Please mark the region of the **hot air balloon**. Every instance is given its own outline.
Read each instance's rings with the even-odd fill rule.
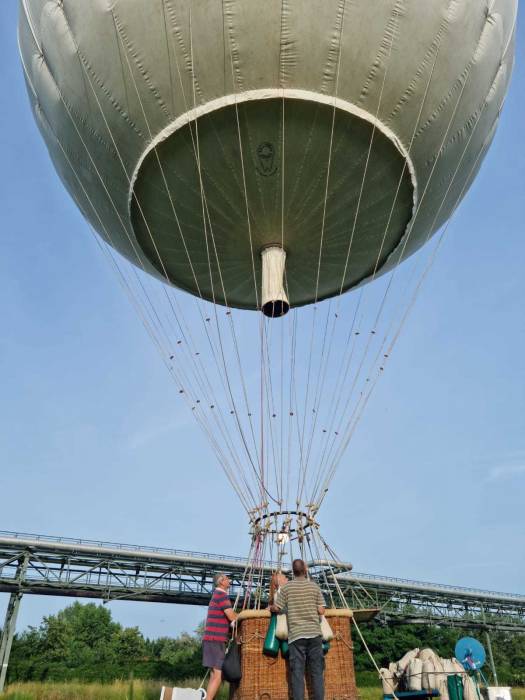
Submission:
[[[258,309],[275,294],[283,303],[277,312],[334,296],[392,268],[400,253],[410,255],[444,223],[475,174],[471,165],[492,139],[508,84],[512,62],[516,0],[453,2],[446,0],[385,2],[328,0],[291,3],[224,0],[195,2],[178,0],[101,2],[22,0],[20,23],[20,46],[34,112],[56,168],[83,213],[101,235],[129,259],[180,288],[215,302],[245,309]],[[278,281],[286,276],[286,295]],[[260,280],[263,267],[268,285]]]
[[[243,608],[263,604],[264,557],[275,559],[277,569],[296,554],[316,561],[319,580],[331,571],[334,581],[325,590],[347,604],[336,573],[345,570],[320,532],[317,515],[333,477],[412,306],[451,217],[472,182],[493,139],[513,64],[516,0],[176,0],[21,0],[19,36],[21,58],[34,115],[59,176],[82,212],[161,355],[181,397],[198,422],[249,518],[251,539],[242,587]],[[330,621],[336,633],[327,660],[327,698],[357,696],[352,670],[349,611],[336,611]],[[288,699],[285,662],[261,665],[258,644],[242,650],[245,675],[235,700],[253,699],[271,681],[273,699]],[[397,285],[399,264],[441,231],[424,268]],[[261,616],[244,620],[241,638],[260,638],[270,621]],[[280,644],[276,638],[266,645],[275,657]]]
[[[445,226],[472,182],[492,141],[505,97],[513,63],[517,0],[266,0],[21,0],[19,35],[21,57],[33,111],[56,170],[118,270],[123,271],[120,253],[134,265],[121,277],[176,383],[179,393],[197,419],[249,515],[253,533],[273,531],[275,547],[301,537],[301,529],[312,523],[376,380],[384,367],[412,297],[392,306],[396,319],[381,329],[394,275],[400,264]],[[362,319],[364,289],[380,290],[369,326]]]

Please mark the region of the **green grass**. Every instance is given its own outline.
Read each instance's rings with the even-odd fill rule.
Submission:
[[[110,684],[73,682],[65,683],[16,683],[8,686],[7,691],[1,698],[5,700],[159,700],[161,686],[161,682],[135,681],[131,685],[129,681],[118,681]]]
[[[383,694],[381,688],[377,687],[363,687],[358,689],[358,695],[361,700],[382,700]],[[512,700],[525,700],[525,688],[512,688]]]
[[[16,683],[9,686],[5,694],[1,696],[2,700],[159,700],[162,682],[140,681],[136,680],[133,684],[133,691],[128,681],[118,681],[110,684],[73,682],[67,683]],[[382,690],[378,687],[363,687],[358,690],[359,700],[382,700]],[[512,688],[512,700],[525,700],[525,688]],[[200,680],[191,679],[178,684],[180,687],[199,687]],[[228,686],[223,684],[217,700],[228,700]]]
[[[116,681],[112,683],[93,683],[71,682],[59,683],[55,682],[43,683],[15,683],[8,686],[4,695],[0,695],[0,700],[159,700],[162,685],[172,686],[172,682],[134,680],[132,684],[128,681]],[[177,687],[184,687],[199,688],[202,679],[188,679],[177,683]],[[229,700],[228,685],[223,683],[216,700]]]
[[[362,700],[382,700],[383,695],[382,691],[380,687],[363,687],[358,689],[358,697]]]
[[[381,688],[377,687],[362,687],[358,689],[358,695],[361,700],[382,700],[383,695]],[[525,700],[525,688],[521,687],[522,688],[512,688],[511,692],[512,696],[512,700]]]

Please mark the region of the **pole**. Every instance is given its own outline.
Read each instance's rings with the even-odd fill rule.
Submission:
[[[489,661],[494,682],[497,687],[499,685],[493,654],[491,639],[489,633],[488,628],[485,628],[485,634],[487,646]],[[483,606],[481,606],[481,611],[483,620],[486,624],[486,619],[485,610]]]
[[[28,558],[27,553],[19,562],[17,570],[17,580],[19,591],[11,593],[6,613],[5,620],[0,641],[0,694],[3,694],[12,644],[16,628],[16,623],[23,593],[21,589],[23,579],[27,570]]]
[[[16,627],[16,621],[23,593],[11,593],[8,605],[0,644],[0,695],[4,690],[10,653]]]
[[[494,680],[496,686],[500,686],[499,685],[493,654],[491,641],[490,636],[488,630],[486,630],[485,633],[489,659],[490,667],[491,665],[491,670]]]

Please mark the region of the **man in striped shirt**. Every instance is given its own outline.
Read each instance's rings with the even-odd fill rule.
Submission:
[[[211,674],[207,689],[207,700],[213,700],[222,683],[222,665],[225,656],[226,644],[229,638],[230,625],[237,617],[227,593],[231,583],[230,578],[224,573],[217,573],[214,577],[215,588],[209,604],[203,639],[203,665],[211,670]]]
[[[291,685],[293,700],[304,700],[305,682],[305,667],[310,677],[314,700],[324,700],[324,661],[320,620],[325,611],[325,603],[320,589],[317,584],[307,578],[307,568],[304,560],[296,559],[292,565],[294,579],[283,586],[278,593],[275,604],[270,608],[276,612],[286,612],[287,618]]]

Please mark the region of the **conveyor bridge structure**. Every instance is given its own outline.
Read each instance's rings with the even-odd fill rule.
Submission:
[[[9,532],[0,532],[0,591],[10,594],[0,645],[0,693],[3,685],[20,602],[24,594],[92,598],[107,601],[121,600],[202,605],[207,605],[213,588],[213,574],[218,571],[226,571],[232,575],[232,597],[243,590],[243,576],[246,566],[246,558],[180,550]],[[384,624],[429,624],[450,625],[471,629],[525,632],[525,595],[493,592],[354,572],[350,564],[325,560],[309,561],[310,574],[319,582],[328,597],[338,588],[344,595],[350,607],[361,611],[361,621],[373,618]],[[277,564],[265,561],[258,583],[262,590],[267,590],[269,577]]]

